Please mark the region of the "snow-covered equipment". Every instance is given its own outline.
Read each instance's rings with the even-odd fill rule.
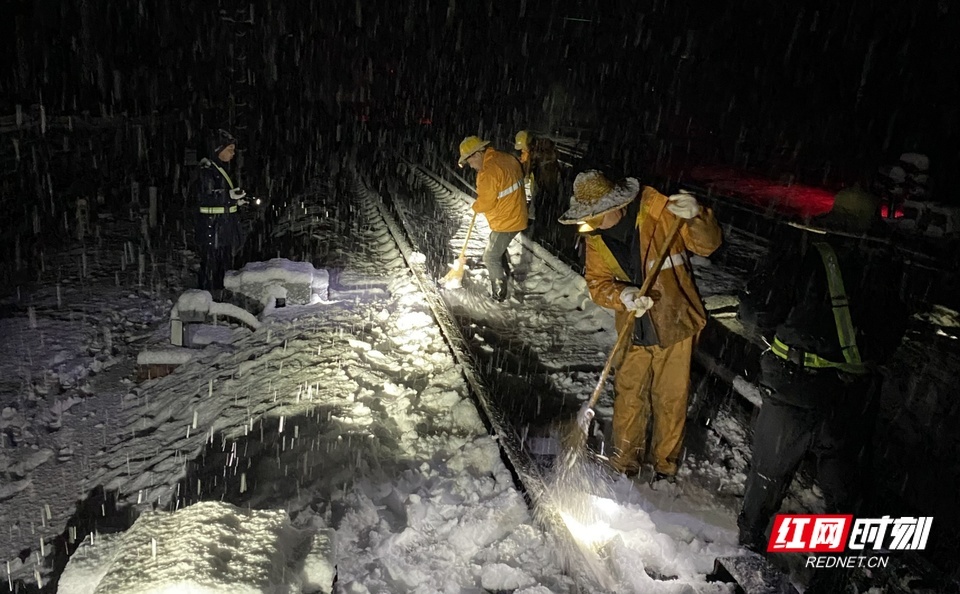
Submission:
[[[275,258],[265,262],[249,262],[240,271],[228,271],[224,277],[224,287],[234,293],[243,295],[267,307],[271,304],[272,300],[279,297],[284,298],[286,305],[306,305],[327,299],[329,291],[329,273],[324,269],[318,269],[308,262],[298,262],[280,258]]]
[[[233,304],[215,302],[208,291],[198,290],[188,290],[181,295],[171,311],[170,318],[170,341],[175,347],[192,346],[192,334],[189,326],[203,324],[210,321],[217,316],[230,318],[255,330],[260,327],[260,322],[249,312]]]
[[[463,246],[457,259],[451,265],[451,269],[443,278],[441,283],[444,288],[451,289],[455,289],[460,287],[465,270],[466,251],[475,222],[478,214],[474,213],[469,224]]]
[[[902,205],[903,216],[885,220],[889,225],[901,231],[921,235],[935,239],[950,239],[960,237],[960,209],[937,203],[915,200],[905,200]]]
[[[599,399],[618,353],[626,346],[628,341],[632,336],[632,332],[621,331],[615,344],[607,358],[596,387],[589,398],[580,409],[576,418],[576,423],[570,425],[569,429],[564,432],[563,445],[565,449],[562,462],[566,467],[571,468],[579,463],[583,458],[589,427],[595,414],[593,408]],[[648,294],[656,279],[685,220],[676,216],[668,231],[666,237],[648,274],[640,288],[640,295],[644,296]],[[632,321],[635,310],[631,310],[628,324]]]
[[[192,360],[198,351],[190,348],[173,346],[166,348],[150,349],[139,352],[137,358],[137,370],[136,378],[138,382],[160,378],[173,373],[176,368]]]
[[[885,198],[891,198],[897,201],[904,199],[913,200],[926,200],[930,198],[929,159],[926,155],[915,153],[902,153],[897,164],[890,164],[879,167],[877,176],[874,181],[874,189]]]

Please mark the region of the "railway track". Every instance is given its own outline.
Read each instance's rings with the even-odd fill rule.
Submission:
[[[545,474],[551,470],[550,448],[557,446],[553,436],[562,423],[570,421],[595,384],[615,337],[611,312],[593,305],[580,273],[531,239],[521,234],[509,251],[512,269],[510,297],[503,305],[488,298],[485,272],[479,263],[488,230],[481,221],[466,249],[469,271],[460,290],[441,290],[436,283],[464,241],[472,199],[437,173],[409,162],[400,176],[380,185],[390,194],[380,199],[380,207],[418,279],[460,363],[516,476],[535,508],[544,494]],[[690,425],[698,435],[688,456],[686,503],[675,492],[660,504],[732,526],[737,504],[737,473],[744,469],[731,461],[743,459],[746,420],[750,414],[741,406],[730,405],[730,392],[704,374],[697,379],[701,412],[712,421]],[[601,400],[596,426],[591,436],[592,447],[602,454],[609,437],[612,397],[612,387]],[[582,575],[602,589],[605,580],[593,554],[586,554],[578,568]],[[565,540],[573,537],[560,522],[551,528]]]

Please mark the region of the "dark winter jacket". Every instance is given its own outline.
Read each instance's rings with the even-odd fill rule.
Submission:
[[[742,321],[757,328],[770,343],[776,337],[791,348],[814,354],[833,362],[844,362],[832,308],[824,263],[813,242],[826,242],[834,249],[841,272],[862,361],[872,365],[883,364],[897,349],[905,331],[909,313],[899,294],[902,272],[885,245],[877,242],[842,239],[834,235],[823,235],[790,228],[780,235],[771,249],[771,256],[742,290],[739,315]],[[761,359],[761,384],[773,390],[775,398],[802,406],[817,407],[845,394],[856,392],[858,386],[870,384],[873,378],[859,378],[835,369],[802,368],[767,351]]]
[[[530,144],[528,169],[534,176],[536,187],[536,193],[535,197],[541,204],[550,201],[556,201],[559,191],[559,164],[555,145],[551,140],[544,138],[533,138]]]
[[[241,245],[241,233],[236,201],[230,197],[230,190],[234,187],[227,171],[227,165],[214,155],[201,160],[197,188],[197,200],[196,241],[199,246],[205,248],[228,248],[234,251]],[[203,213],[203,208],[223,209],[223,212]]]

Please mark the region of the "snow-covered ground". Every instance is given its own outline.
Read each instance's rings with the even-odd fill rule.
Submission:
[[[52,306],[0,320],[7,335],[0,358],[4,371],[0,499],[0,545],[9,581],[48,581],[56,556],[52,543],[96,519],[97,508],[73,517],[76,502],[103,485],[110,504],[142,513],[138,524],[121,536],[90,535],[70,562],[61,583],[61,592],[225,592],[325,592],[325,571],[336,566],[339,591],[350,592],[728,592],[730,587],[705,580],[717,555],[737,554],[733,499],[743,480],[745,436],[737,423],[719,415],[708,446],[720,456],[687,455],[678,485],[648,485],[591,472],[592,491],[571,510],[531,508],[503,460],[424,294],[386,227],[371,191],[357,184],[350,212],[341,217],[331,189],[320,186],[291,211],[274,236],[308,238],[328,255],[329,293],[314,303],[266,309],[257,328],[229,325],[229,344],[211,343],[167,377],[133,385],[133,361],[141,347],[163,344],[168,332],[163,316],[174,304],[165,291],[132,289],[105,277],[85,301],[75,299],[66,319]],[[472,266],[463,289],[443,294],[486,378],[501,378],[492,387],[507,442],[525,447],[572,412],[590,393],[613,339],[611,316],[590,303],[581,278],[528,241],[519,239],[510,248],[517,284],[505,305],[490,302],[482,266]],[[429,256],[462,246],[467,217],[425,224],[420,247]],[[401,217],[421,221],[417,200],[435,200],[449,213],[462,212],[462,197],[421,176],[425,196],[395,197]],[[695,261],[704,295],[722,297],[738,287],[738,270]],[[730,232],[726,238],[747,261],[761,250],[749,237]],[[482,221],[466,252],[476,262],[487,236]],[[543,515],[568,511],[560,532],[543,529]],[[609,393],[598,408],[599,441],[612,409]],[[533,464],[516,469],[527,479],[546,480]],[[804,488],[800,508],[816,508],[815,491]],[[203,500],[225,502],[221,506],[196,507]],[[97,322],[77,316],[90,309]],[[443,263],[426,261],[432,273]]]
[[[239,509],[219,512],[243,517],[242,507],[286,510],[293,529],[320,534],[328,526],[335,534],[332,556],[341,590],[354,592],[518,590],[532,592],[572,592],[578,589],[575,567],[565,572],[555,537],[541,529],[502,460],[495,440],[488,434],[456,363],[395,245],[370,203],[364,203],[350,242],[332,233],[326,240],[339,247],[341,265],[334,273],[328,302],[272,310],[255,332],[238,326],[231,345],[212,344],[167,377],[137,385],[121,382],[107,398],[97,392],[62,412],[62,436],[71,435],[79,468],[38,463],[23,473],[30,485],[3,503],[11,535],[4,548],[11,581],[43,576],[53,558],[51,543],[64,528],[73,502],[102,484],[121,507],[172,509],[206,497],[235,503]],[[660,591],[680,592],[690,585],[725,592],[722,586],[707,586],[703,578],[717,553],[733,551],[733,532],[710,529],[712,544],[688,530],[679,544],[666,534],[657,537],[657,517],[640,498],[613,506],[623,542],[639,539],[652,543],[642,558],[660,573],[681,578],[660,585]],[[103,576],[104,584],[116,583],[117,576],[149,575],[155,583],[159,573],[130,569],[131,558],[147,564],[161,561],[169,533],[160,530],[151,543],[159,552],[136,554],[120,545],[97,554],[96,547],[122,539],[90,537],[77,555],[77,569],[67,568],[62,592],[81,582],[91,592],[89,575]],[[653,581],[632,556],[618,552],[611,579],[649,592]],[[584,299],[570,291],[549,297],[550,306],[568,301],[575,312]],[[308,580],[292,571],[270,587],[297,588]],[[175,562],[166,576],[152,587],[183,583]],[[129,577],[128,591],[155,591]],[[607,322],[603,314],[588,312],[598,330]],[[54,516],[43,502],[62,502],[62,512]],[[78,350],[83,334],[65,333]],[[4,455],[21,462],[19,444]],[[232,552],[242,564],[245,549],[238,544]],[[21,561],[16,554],[25,547],[35,551]],[[192,533],[186,529],[175,537],[188,543]],[[44,470],[53,470],[60,480],[52,482]],[[315,208],[322,209],[323,193],[317,194]]]

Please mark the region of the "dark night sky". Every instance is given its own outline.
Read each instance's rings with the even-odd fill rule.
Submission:
[[[930,154],[938,199],[949,201],[958,193],[960,77],[955,63],[960,51],[960,11],[944,0],[903,3],[740,0],[736,2],[690,3],[655,1],[522,0],[474,2],[363,2],[359,28],[356,1],[294,2],[254,0],[255,21],[242,40],[254,82],[240,89],[228,72],[236,27],[220,19],[212,4],[122,0],[86,3],[42,0],[10,2],[15,43],[3,45],[0,79],[0,112],[10,114],[15,104],[45,104],[48,113],[113,113],[195,109],[204,101],[220,105],[225,90],[248,96],[251,104],[266,109],[314,110],[319,102],[329,112],[337,112],[336,90],[369,86],[378,106],[394,111],[430,108],[450,137],[501,124],[505,130],[541,124],[544,96],[560,88],[580,121],[602,145],[600,158],[609,158],[650,130],[671,141],[693,139],[692,159],[730,161],[738,139],[758,154],[797,153],[786,167],[816,171],[826,164],[854,175],[870,171],[910,149]],[[241,2],[219,2],[227,15]]]

